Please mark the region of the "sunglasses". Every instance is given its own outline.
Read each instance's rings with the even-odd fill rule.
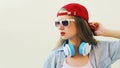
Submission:
[[[76,20],[72,19],[62,19],[64,20],[59,20],[55,21],[55,26],[58,27],[61,25],[63,25],[65,27],[69,26],[71,22],[74,22]]]

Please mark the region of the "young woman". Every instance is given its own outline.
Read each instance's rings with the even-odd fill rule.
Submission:
[[[83,5],[75,3],[71,3],[64,6],[58,11],[57,15],[58,19],[55,21],[55,25],[59,31],[60,33],[60,40],[59,44],[58,44],[56,49],[52,51],[46,60],[44,64],[44,68],[111,68],[111,64],[115,62],[116,60],[120,59],[120,40],[116,41],[97,41],[94,39],[94,35],[99,36],[107,36],[111,37],[120,38],[120,31],[115,31],[109,30],[105,28],[100,24],[96,22],[89,23],[88,21],[89,21],[88,11],[87,10]]]

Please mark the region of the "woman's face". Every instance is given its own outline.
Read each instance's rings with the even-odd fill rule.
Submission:
[[[56,27],[59,29],[59,33],[62,39],[71,39],[77,36],[77,32],[75,20],[73,16],[65,15],[61,15],[63,16],[58,16],[58,19],[55,23]]]

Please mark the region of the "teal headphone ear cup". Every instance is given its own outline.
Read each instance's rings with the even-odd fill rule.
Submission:
[[[87,44],[89,43],[83,42],[82,42],[79,47],[79,53],[84,56],[88,55],[88,53],[89,53],[91,49],[91,45]]]
[[[87,43],[83,42],[82,42],[79,47],[79,52],[82,56],[84,53],[85,44]]]
[[[71,57],[75,55],[75,50],[73,45],[71,44],[65,44],[64,51],[67,56],[71,56]]]

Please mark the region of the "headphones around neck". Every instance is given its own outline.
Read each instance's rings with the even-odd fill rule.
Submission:
[[[91,45],[88,44],[90,43],[82,42],[79,46],[79,54],[84,56],[88,55],[91,49]],[[64,51],[67,56],[69,56],[73,57],[75,54],[75,50],[73,44],[68,43],[70,44],[65,44],[64,47]]]

